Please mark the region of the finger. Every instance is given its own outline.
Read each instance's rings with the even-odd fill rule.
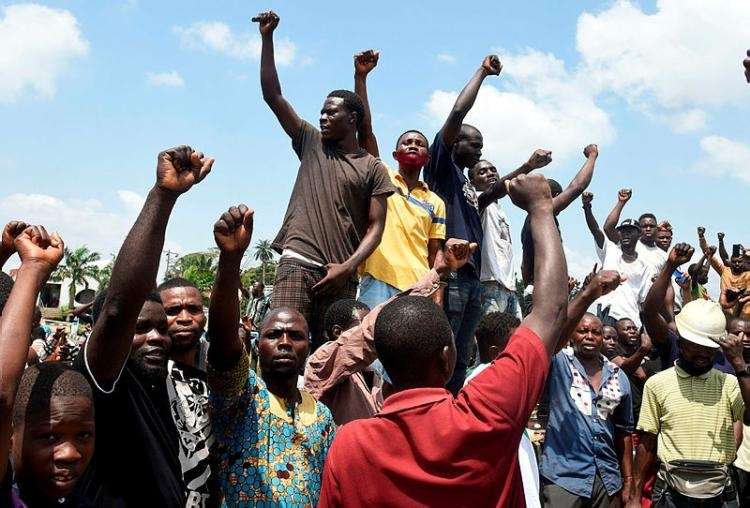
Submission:
[[[62,250],[64,249],[64,243],[62,239],[59,234],[60,233],[54,232],[50,235],[50,245],[57,249]]]
[[[28,234],[31,240],[35,245],[39,245],[40,243],[41,237],[41,233],[38,226],[34,225],[29,227],[31,228],[27,228],[26,232],[28,232]]]
[[[210,158],[203,161],[203,164],[199,171],[198,176],[195,183],[197,183],[201,181],[211,172],[215,159]]]
[[[247,208],[243,214],[243,227],[247,230],[252,234],[254,219],[254,210]]]
[[[214,231],[215,233],[219,233],[225,235],[230,233],[229,227],[226,222],[222,219],[224,218],[221,219],[215,223],[214,227]]]
[[[39,225],[40,237],[40,245],[46,248],[49,244],[49,235],[44,226],[43,225]]]
[[[234,231],[235,227],[235,221],[233,217],[229,211],[225,212],[221,215],[221,220],[225,222],[227,225],[229,229],[229,231]]]
[[[238,207],[234,206],[233,206],[229,208],[228,212],[231,216],[235,224],[239,224],[242,221],[243,215],[240,211]]]

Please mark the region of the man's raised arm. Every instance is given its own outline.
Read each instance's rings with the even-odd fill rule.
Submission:
[[[568,298],[568,283],[567,266],[558,229],[554,221],[553,208],[549,185],[541,174],[522,175],[508,183],[508,194],[515,205],[527,211],[531,224],[531,229],[534,246],[534,292],[533,311],[523,320],[523,325],[528,327],[540,337],[550,355],[554,353],[558,341],[560,330],[566,318]]]
[[[96,323],[84,349],[85,359],[92,376],[97,383],[110,383],[117,378],[129,354],[138,315],[149,293],[154,287],[168,220],[178,197],[203,179],[211,170],[214,161],[186,145],[161,152],[158,156],[156,175],[156,183],[148,195],[141,211],[125,240],[115,260],[104,306],[100,317]]]
[[[595,196],[590,192],[584,192],[582,195],[582,207],[584,212],[586,223],[599,249],[604,249],[605,236],[600,228],[596,219],[592,211],[592,202]]]
[[[442,138],[446,146],[450,147],[453,143],[458,135],[463,121],[475,102],[477,95],[482,83],[487,76],[492,75],[499,75],[502,69],[502,65],[497,55],[488,55],[458,96],[454,105],[448,117],[441,130]]]
[[[619,244],[620,240],[620,235],[616,228],[619,222],[622,211],[632,195],[632,190],[627,188],[618,190],[618,199],[613,208],[606,218],[603,226],[603,230],[608,239],[615,244]]]
[[[358,140],[361,147],[375,157],[379,157],[379,150],[376,137],[372,128],[372,120],[367,89],[367,76],[377,65],[379,57],[379,52],[371,49],[359,53],[354,56],[355,75],[354,78],[354,91],[362,101],[364,108],[364,114],[358,130]]]
[[[503,197],[507,194],[507,189],[505,183],[523,174],[527,174],[536,169],[542,168],[551,162],[551,151],[539,149],[537,148],[528,161],[523,164],[517,169],[501,177],[484,192],[478,196],[478,203],[480,212],[493,202]]]
[[[5,263],[16,251],[14,243],[15,238],[18,236],[28,227],[27,224],[21,221],[11,221],[4,226],[0,242],[0,270]]]
[[[238,294],[241,283],[240,276],[240,269],[242,258],[250,243],[252,235],[254,212],[243,204],[229,208],[214,225],[214,237],[220,252],[217,274],[211,296],[209,311],[209,334],[212,342],[208,352],[209,365],[221,373],[236,365],[243,351],[243,343],[239,335],[238,328],[240,320],[240,304]]]
[[[718,241],[718,252],[721,259],[725,266],[728,266],[730,263],[730,258],[725,245],[724,238],[725,240],[725,234],[722,232],[717,233]]]
[[[290,138],[295,139],[302,125],[302,121],[287,100],[283,97],[275,63],[273,33],[279,23],[280,17],[272,11],[268,11],[259,14],[251,20],[258,23],[262,41],[261,52],[261,67],[260,72],[261,86],[264,99],[278,119],[282,127]]]
[[[567,188],[563,190],[561,194],[553,198],[553,213],[557,215],[581,195],[591,182],[596,160],[598,156],[598,147],[594,144],[590,144],[584,148],[583,154],[587,158],[582,167],[570,183]]]

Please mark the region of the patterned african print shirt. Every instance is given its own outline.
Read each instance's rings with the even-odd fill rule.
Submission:
[[[217,443],[218,475],[226,506],[259,506],[312,507],[317,504],[321,486],[321,478],[324,462],[334,435],[335,427],[330,411],[305,391],[300,390],[301,402],[290,404],[270,392],[261,378],[250,369],[248,356],[243,354],[235,367],[225,372],[217,372],[209,366],[208,372],[211,395],[212,423]]]

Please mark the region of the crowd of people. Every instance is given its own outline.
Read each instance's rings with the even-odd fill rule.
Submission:
[[[166,228],[176,203],[209,175],[215,160],[185,145],[158,154],[155,181],[115,260],[110,281],[91,304],[93,324],[80,345],[62,339],[64,332],[44,329],[37,301],[41,288],[63,258],[63,239],[41,226],[14,220],[5,226],[0,243],[0,267],[15,253],[21,260],[14,279],[0,275],[0,505],[18,507],[77,506],[136,507],[291,506],[708,507],[750,506],[750,254],[739,242],[728,252],[721,232],[716,249],[701,226],[697,232],[700,258],[693,264],[694,246],[674,242],[671,224],[651,211],[620,220],[633,191],[622,188],[601,229],[592,211],[591,183],[600,150],[592,143],[584,148],[581,169],[566,187],[536,172],[551,162],[552,152],[539,148],[515,170],[501,177],[492,161],[482,159],[483,133],[464,121],[484,80],[502,73],[498,56],[487,56],[465,86],[432,142],[419,130],[408,130],[394,141],[395,171],[382,163],[367,94],[367,76],[377,65],[380,54],[371,50],[354,55],[354,91],[335,90],[324,99],[318,129],[299,117],[282,93],[275,66],[273,36],[280,19],[273,11],[257,15],[262,44],[260,68],[262,96],[291,140],[301,163],[281,228],[273,244],[281,256],[270,300],[260,282],[251,287],[249,304],[241,310],[240,264],[251,240],[255,215],[247,205],[236,204],[220,214],[213,228],[219,263],[206,316],[202,292],[186,278],[171,278],[155,284]],[[579,199],[599,263],[580,285],[569,278],[557,216]],[[521,230],[521,252],[513,243],[506,207],[512,204],[528,213]],[[713,268],[720,278],[721,295],[714,299],[705,288]],[[515,264],[520,253],[524,297],[516,292]],[[743,63],[750,83],[750,58]]]

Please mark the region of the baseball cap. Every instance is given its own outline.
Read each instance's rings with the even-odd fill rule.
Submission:
[[[634,219],[626,219],[621,222],[621,224],[615,229],[619,230],[626,227],[632,227],[638,229],[640,232],[640,225],[638,221]]]
[[[718,340],[726,336],[726,318],[719,304],[705,299],[698,299],[685,305],[675,319],[680,337],[693,343],[710,348],[719,348]]]

